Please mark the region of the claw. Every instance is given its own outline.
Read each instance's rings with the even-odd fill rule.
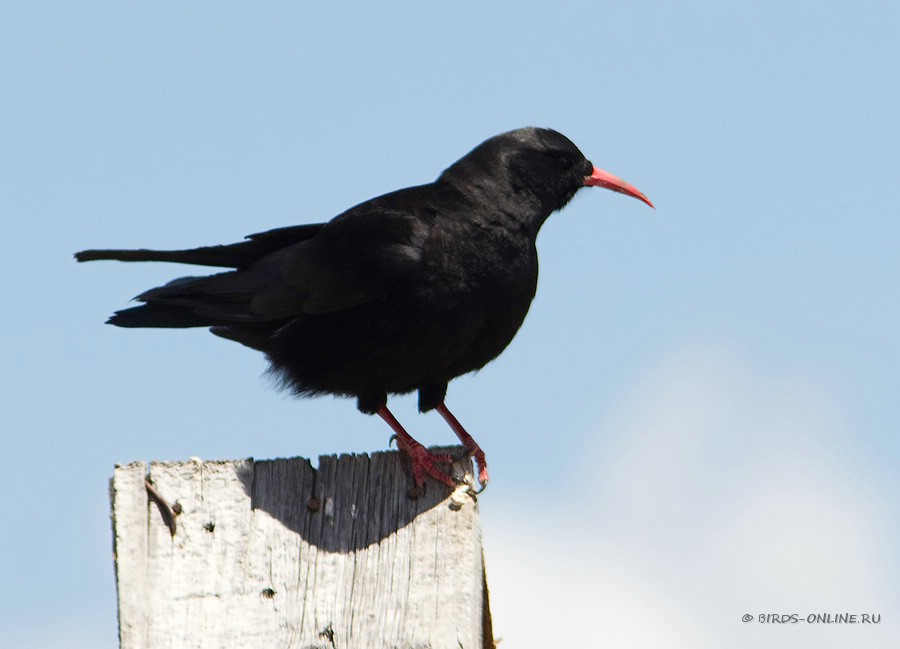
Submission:
[[[479,487],[475,493],[478,494],[482,493],[487,487],[489,480],[489,476],[484,453],[480,449],[472,455],[474,459],[478,473],[478,477]]]
[[[424,482],[425,472],[434,479],[445,484],[451,488],[455,488],[456,484],[451,477],[438,468],[437,464],[440,463],[452,464],[453,458],[448,454],[436,454],[429,451],[422,445],[417,442],[410,448],[404,448],[404,450],[409,456],[412,462],[412,468],[414,477],[417,487],[421,487]]]
[[[387,408],[383,406],[376,411],[391,427],[395,433],[390,439],[397,442],[398,448],[406,453],[412,461],[412,469],[416,487],[420,488],[423,486],[426,474],[438,481],[443,483],[453,489],[456,485],[452,478],[438,468],[437,463],[445,463],[449,464],[453,462],[452,456],[448,454],[432,453],[410,436]]]

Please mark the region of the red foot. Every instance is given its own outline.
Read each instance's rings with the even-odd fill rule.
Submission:
[[[456,483],[445,473],[437,467],[437,463],[453,464],[453,457],[449,454],[432,453],[418,442],[411,438],[412,445],[405,441],[401,442],[398,435],[398,445],[411,459],[414,478],[417,487],[422,487],[426,473],[436,480],[440,481],[452,488],[456,488]]]
[[[467,432],[442,401],[436,408],[441,415],[452,429],[463,444],[469,455],[474,458],[478,474],[478,479],[480,487],[479,493],[485,489],[489,480],[488,470],[484,452],[471,436]]]
[[[414,478],[417,487],[422,487],[426,473],[434,479],[445,484],[451,488],[455,488],[456,484],[452,478],[438,468],[437,463],[453,463],[452,455],[432,453],[421,444],[409,435],[388,409],[383,405],[377,412],[393,429],[397,437],[398,447],[406,453],[411,459]]]

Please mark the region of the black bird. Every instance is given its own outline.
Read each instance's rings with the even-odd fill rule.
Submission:
[[[430,453],[406,432],[387,407],[387,395],[418,391],[419,411],[438,410],[476,461],[482,488],[489,479],[484,453],[443,403],[449,380],[481,368],[504,351],[523,322],[536,291],[538,264],[535,242],[540,227],[551,213],[563,207],[584,186],[601,186],[652,204],[640,191],[620,179],[593,166],[570,140],[554,130],[528,127],[489,138],[444,171],[433,183],[403,189],[363,202],[325,223],[286,227],[251,235],[239,243],[182,250],[87,250],[75,254],[76,260],[165,261],[234,269],[209,276],[180,278],[136,296],[143,305],[116,312],[107,322],[122,327],[210,327],[210,332],[263,352],[285,385],[299,396],[326,394],[356,397],[360,412],[380,415],[395,431],[399,446],[411,457],[416,484],[421,487],[425,473],[450,486],[455,484],[437,464],[451,461],[448,456]]]

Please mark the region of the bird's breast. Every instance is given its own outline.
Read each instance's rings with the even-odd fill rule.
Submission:
[[[480,368],[500,354],[511,341],[522,324],[535,294],[538,274],[537,257],[534,242],[514,231],[483,226],[468,229],[464,236],[449,237],[432,246],[426,259],[427,280],[422,284],[429,309],[442,314],[440,320],[467,341],[447,371],[449,378]]]
[[[488,222],[440,231],[432,235],[424,257],[425,285],[441,299],[451,302],[477,302],[488,306],[492,304],[526,301],[530,302],[536,289],[538,263],[534,241],[521,232]]]

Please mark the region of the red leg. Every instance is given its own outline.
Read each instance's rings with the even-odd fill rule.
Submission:
[[[376,412],[393,430],[397,437],[399,447],[411,458],[414,477],[417,487],[421,487],[424,482],[424,474],[426,473],[436,480],[445,484],[452,488],[456,488],[456,483],[447,475],[436,467],[438,462],[452,463],[453,459],[449,454],[435,454],[430,452],[410,435],[406,431],[385,405],[381,406]]]
[[[478,480],[482,490],[485,488],[489,480],[489,476],[484,452],[471,436],[467,432],[456,418],[448,409],[442,401],[436,408],[463,444],[470,456],[474,457],[478,474]]]

